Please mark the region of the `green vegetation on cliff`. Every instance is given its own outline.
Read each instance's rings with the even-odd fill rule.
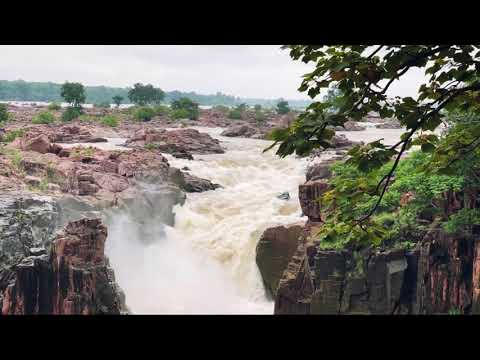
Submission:
[[[294,45],[283,47],[290,50],[291,58],[308,63],[313,62],[315,67],[312,72],[304,75],[299,91],[306,92],[313,100],[323,91],[331,89],[326,98],[312,103],[294,122],[288,129],[274,131],[271,135],[278,147],[277,154],[283,156],[295,153],[301,156],[309,155],[313,149],[332,147],[333,129],[351,119],[359,120],[374,111],[384,119],[395,117],[406,130],[397,144],[386,146],[381,139],[356,146],[348,152],[349,158],[344,164],[336,166],[336,175],[331,181],[332,189],[323,195],[324,204],[331,206],[326,212],[326,221],[318,235],[324,246],[341,247],[349,245],[375,245],[392,240],[407,229],[418,231],[436,221],[443,222],[443,227],[453,232],[457,226],[469,226],[478,220],[476,196],[479,189],[480,169],[480,105],[478,101],[480,93],[480,45],[353,45],[325,46]],[[426,77],[416,96],[389,97],[389,88],[414,68],[424,68]],[[450,126],[448,133],[441,138],[434,132],[444,122]],[[420,149],[405,159],[403,155],[416,145]],[[408,235],[404,233],[401,238],[415,240],[415,234]]]

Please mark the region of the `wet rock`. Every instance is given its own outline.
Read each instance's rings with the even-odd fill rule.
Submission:
[[[141,129],[134,134],[131,138],[126,141],[127,146],[132,147],[143,147],[147,144],[154,144],[159,151],[172,154],[176,153],[203,154],[224,153],[219,141],[206,134],[193,129],[182,129],[167,131],[168,130],[146,129]]]
[[[280,199],[283,200],[288,200],[290,199],[290,195],[289,192],[285,192],[281,194],[276,197]]]
[[[169,168],[169,174],[171,181],[178,185],[181,189],[187,192],[201,192],[218,189],[222,186],[213,183],[208,180],[197,177],[187,173],[183,173],[183,172],[176,168]]]
[[[274,314],[278,315],[287,314],[309,314],[310,310],[311,300],[314,286],[309,263],[309,259],[307,251],[308,245],[301,242],[292,256],[278,284],[277,294],[275,298]]]
[[[348,139],[345,135],[341,134],[339,135],[335,135],[332,141],[332,146],[333,144],[334,148],[348,148],[353,146],[357,144],[359,144],[359,142],[355,142]]]
[[[308,181],[312,180],[327,179],[331,177],[332,176],[332,172],[330,169],[331,165],[336,161],[334,160],[326,160],[319,163],[314,164],[308,167],[307,169],[306,176],[306,180]]]
[[[252,136],[257,134],[258,133],[257,129],[254,128],[246,124],[241,124],[243,125],[237,125],[231,126],[226,129],[220,134],[221,136],[232,137],[252,137]]]
[[[107,259],[104,254],[104,247],[107,236],[107,229],[99,219],[83,219],[78,221],[69,223],[56,237],[49,253],[25,257],[15,268],[15,279],[8,285],[3,294],[2,314],[81,314],[85,315],[102,314],[119,314],[125,311],[124,295],[116,283]]]
[[[260,271],[268,295],[273,297],[276,295],[279,282],[291,258],[297,249],[299,242],[301,241],[300,236],[304,227],[299,224],[292,224],[292,225],[272,227],[265,230],[258,243],[256,249],[256,262]]]
[[[299,199],[303,215],[308,217],[310,221],[317,222],[322,221],[322,214],[321,197],[329,188],[328,182],[324,178],[319,180],[312,180],[308,181],[304,184],[299,186]]]
[[[400,123],[397,119],[391,119],[389,120],[388,120],[383,123],[376,124],[375,127],[381,129],[398,129],[402,128],[401,124]]]
[[[343,126],[340,126],[336,127],[336,130],[339,131],[361,131],[366,130],[366,127],[359,125],[357,122],[353,121],[346,121]]]

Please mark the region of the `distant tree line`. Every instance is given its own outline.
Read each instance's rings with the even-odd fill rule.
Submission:
[[[21,80],[12,81],[0,80],[0,101],[33,101],[62,102],[61,90],[62,84],[58,84],[49,82],[28,82]],[[200,105],[215,106],[219,105],[230,106],[236,106],[243,103],[250,106],[260,105],[266,108],[275,108],[281,99],[241,98],[223,94],[219,92],[213,95],[205,95],[192,92],[170,91],[172,92],[165,92],[162,98],[163,102],[170,103],[179,100],[183,98],[187,98]],[[102,86],[85,86],[85,103],[99,104],[112,103],[115,96],[116,100],[116,104],[121,97],[120,103],[130,103],[129,98],[129,93],[132,88],[118,88]],[[287,100],[291,108],[304,108],[312,102],[308,100]]]

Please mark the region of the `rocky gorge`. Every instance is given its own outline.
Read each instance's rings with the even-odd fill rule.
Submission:
[[[469,236],[455,237],[433,229],[417,249],[365,249],[361,256],[351,251],[322,250],[312,236],[323,225],[323,208],[318,199],[328,188],[328,180],[333,174],[329,165],[345,156],[345,150],[354,144],[382,135],[395,142],[400,133],[393,123],[385,126],[368,118],[366,124],[348,124],[335,139],[336,150],[315,152],[310,159],[290,157],[281,160],[271,153],[262,153],[269,143],[264,139],[269,129],[289,123],[289,118],[271,119],[260,125],[247,118],[234,124],[214,110],[202,112],[199,120],[186,127],[162,118],[143,123],[125,121],[116,130],[94,123],[74,122],[65,124],[27,125],[30,113],[8,125],[3,134],[22,129],[21,135],[0,149],[0,257],[0,306],[2,314],[246,313],[285,314],[420,314],[476,311],[478,295],[476,229]],[[444,206],[455,208],[456,202],[452,200]]]

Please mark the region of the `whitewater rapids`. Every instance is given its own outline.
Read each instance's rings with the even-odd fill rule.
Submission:
[[[148,246],[141,242],[142,231],[138,225],[134,226],[125,214],[116,216],[108,226],[109,230],[106,251],[114,269],[118,283],[125,292],[127,305],[133,314],[273,314],[273,302],[267,300],[261,277],[255,261],[255,249],[261,235],[266,228],[281,224],[290,224],[303,220],[298,199],[298,185],[305,182],[307,159],[301,159],[291,156],[281,159],[272,151],[262,152],[271,142],[263,140],[221,137],[221,128],[195,128],[220,140],[226,151],[224,154],[196,155],[194,160],[178,159],[166,154],[170,165],[181,169],[187,166],[192,174],[224,186],[218,190],[188,194],[185,204],[174,206],[175,225],[171,227],[161,225],[153,226],[149,223],[149,232],[156,234],[156,241]],[[401,131],[370,129],[366,131],[346,134],[351,138],[378,136],[392,141],[399,138]],[[283,192],[289,192],[291,198],[286,201],[276,197]]]

